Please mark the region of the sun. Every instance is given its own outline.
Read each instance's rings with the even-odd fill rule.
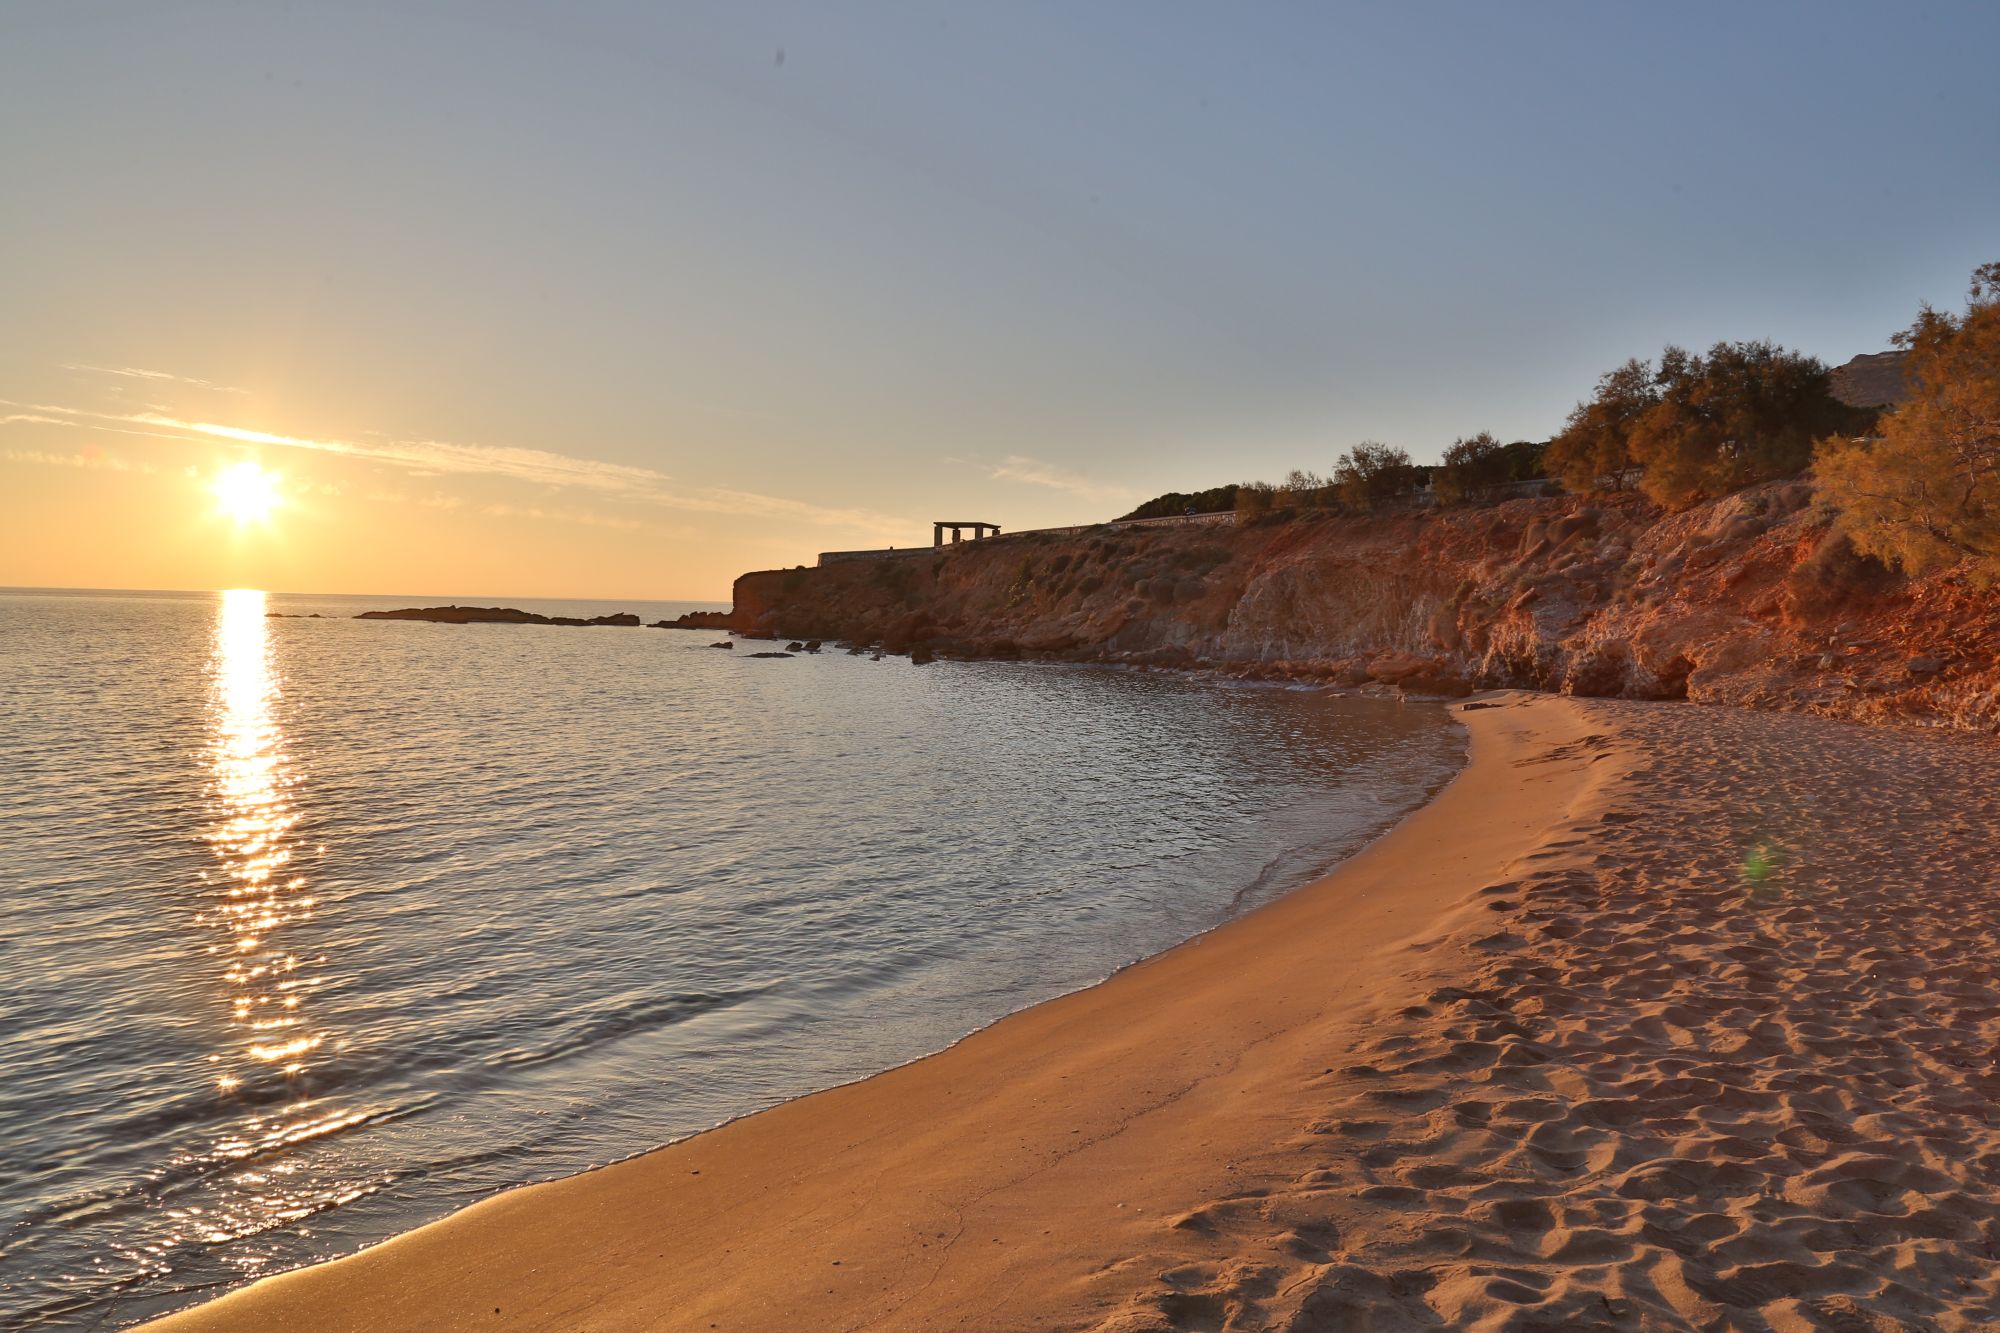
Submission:
[[[240,524],[267,521],[281,502],[278,474],[267,471],[254,461],[245,460],[229,466],[216,475],[211,484],[220,511]]]

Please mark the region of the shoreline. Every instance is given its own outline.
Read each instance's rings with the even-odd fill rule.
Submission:
[[[1088,988],[1012,1014],[937,1053],[872,1077],[776,1106],[647,1153],[564,1179],[513,1189],[350,1256],[271,1277],[141,1326],[161,1330],[258,1328],[656,1327],[663,1308],[690,1327],[761,1328],[805,1318],[822,1327],[936,1327],[1000,1316],[1004,1327],[1067,1326],[1118,1303],[1117,1251],[1134,1251],[1165,1214],[1196,1207],[1269,1145],[1272,1090],[1324,1081],[1328,1041],[1357,1038],[1369,1015],[1406,1004],[1417,992],[1403,973],[1479,905],[1469,900],[1506,862],[1525,852],[1591,780],[1589,755],[1549,764],[1519,792],[1506,792],[1524,748],[1580,739],[1583,725],[1574,704],[1547,696],[1506,696],[1501,707],[1452,710],[1473,735],[1470,761],[1432,798],[1322,878]],[[1203,1189],[1165,1189],[1131,1162],[1137,1142],[1167,1144],[1194,1104],[1227,1107],[1233,1096],[1257,1104],[1227,1146],[1209,1142]],[[1340,939],[1343,974],[1335,984],[1274,993],[1256,982],[1265,967],[1323,964],[1326,938]],[[960,1244],[972,1200],[1005,1231],[968,1257]],[[865,1187],[876,1192],[868,1217],[843,1224],[829,1217]],[[993,1300],[1004,1287],[1017,1314],[1002,1317]]]

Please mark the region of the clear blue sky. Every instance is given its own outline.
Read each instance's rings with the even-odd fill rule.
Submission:
[[[320,486],[328,505],[396,493],[411,523],[449,514],[455,543],[534,551],[543,527],[604,560],[655,562],[650,591],[719,595],[729,569],[809,559],[816,548],[927,540],[930,517],[984,517],[1015,527],[1106,517],[1155,492],[1327,466],[1354,441],[1379,438],[1428,460],[1460,434],[1545,437],[1602,369],[1666,343],[1769,336],[1832,361],[1882,346],[1923,301],[1956,306],[1972,266],[2000,257],[2000,5],[832,3],[90,3],[11,4],[0,17],[0,399],[79,412],[0,425],[0,490],[36,487],[37,513],[93,503],[82,467],[52,467],[89,434],[127,471],[178,467],[209,436],[132,417],[213,424],[342,448],[263,447],[262,458]],[[514,450],[639,470],[657,481],[573,484],[511,465]],[[293,562],[286,573],[330,586],[380,583],[376,571]],[[440,440],[479,452],[429,467],[420,446]],[[0,583],[43,568],[0,546]],[[500,557],[437,576],[507,580]],[[150,370],[176,380],[118,378],[78,367]],[[580,564],[561,591],[598,591]],[[410,444],[371,459],[369,440]]]

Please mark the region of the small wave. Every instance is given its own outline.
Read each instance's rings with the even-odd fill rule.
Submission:
[[[762,993],[765,988],[750,988],[726,993],[681,995],[646,1002],[573,1026],[555,1040],[543,1046],[505,1051],[489,1061],[493,1066],[520,1067],[553,1062],[642,1032],[683,1022],[704,1014],[731,1007]]]

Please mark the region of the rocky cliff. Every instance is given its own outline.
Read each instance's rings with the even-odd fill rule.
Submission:
[[[742,576],[728,626],[745,634],[834,639],[923,655],[1022,656],[1229,669],[1245,674],[1440,693],[1501,686],[1648,699],[1684,698],[1985,731],[2000,729],[2000,589],[1978,587],[1960,572],[1906,580],[1854,555],[1802,481],[1756,488],[1688,511],[1667,514],[1637,498],[1520,500],[1491,507],[1376,517],[1306,517],[1221,528],[1099,530],[1063,537],[1027,534],[923,553]]]

